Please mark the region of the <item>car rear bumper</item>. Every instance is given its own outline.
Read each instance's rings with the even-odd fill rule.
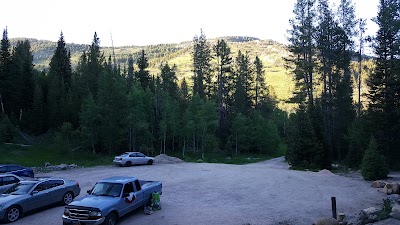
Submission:
[[[64,225],[68,225],[83,224],[88,225],[86,224],[94,225],[98,225],[102,224],[105,220],[105,217],[103,217],[97,220],[87,220],[73,219],[68,217],[64,215],[62,217]]]
[[[124,162],[122,161],[117,160],[113,160],[113,163],[116,165],[124,165]]]

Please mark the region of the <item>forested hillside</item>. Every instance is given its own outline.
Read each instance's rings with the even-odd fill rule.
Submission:
[[[288,111],[293,110],[294,106],[286,103],[291,95],[294,88],[294,83],[291,76],[285,68],[284,59],[289,54],[285,45],[269,40],[262,40],[252,37],[233,36],[231,37],[223,37],[219,39],[225,39],[232,49],[232,54],[236,54],[240,50],[243,52],[248,52],[249,56],[254,58],[257,54],[264,64],[265,72],[265,77],[267,85],[271,87],[271,91],[276,95],[279,107]],[[176,72],[179,81],[185,77],[191,86],[191,81],[190,77],[193,75],[192,60],[193,45],[190,41],[174,44],[164,44],[144,46],[136,46],[110,47],[100,47],[106,58],[115,55],[116,63],[120,65],[122,69],[127,66],[127,60],[129,55],[133,55],[133,60],[136,64],[137,55],[144,49],[149,62],[149,72],[154,75],[160,74],[160,64],[167,62],[171,65],[177,65]],[[37,70],[47,70],[49,67],[50,60],[54,53],[57,43],[49,41],[32,39],[28,39],[31,44],[31,48],[33,55],[33,62]],[[90,45],[66,43],[66,49],[70,51],[72,68],[76,68],[79,58],[84,51],[88,51]],[[23,39],[10,39],[11,46],[16,46],[17,42]],[[215,44],[218,39],[209,39],[211,45]]]

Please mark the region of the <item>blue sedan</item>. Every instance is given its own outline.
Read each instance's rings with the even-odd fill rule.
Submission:
[[[2,194],[0,196],[0,220],[7,222],[13,222],[19,219],[23,213],[38,209],[47,206],[57,203],[61,203],[66,205],[72,202],[75,197],[79,195],[81,189],[80,188],[78,182],[68,180],[51,178],[43,178],[39,179],[22,181],[11,187]]]
[[[27,167],[19,166],[21,165],[7,164],[2,164],[4,165],[0,165],[0,174],[9,173],[14,174],[21,177],[29,177],[33,178],[34,177],[34,173],[32,169]]]

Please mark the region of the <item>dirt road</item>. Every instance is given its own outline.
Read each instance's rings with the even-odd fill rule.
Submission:
[[[156,211],[151,215],[144,215],[142,209],[137,210],[120,220],[120,225],[141,224],[173,225],[202,224],[210,225],[229,224],[235,225],[250,224],[255,225],[290,224],[297,225],[310,224],[318,217],[331,215],[331,197],[336,196],[338,212],[355,213],[365,208],[373,206],[379,207],[385,195],[370,187],[369,183],[362,180],[335,175],[328,172],[304,172],[288,170],[288,165],[280,158],[263,162],[246,165],[235,165],[200,163],[155,164],[151,166],[140,166],[126,167],[104,166],[53,172],[39,175],[62,177],[79,181],[82,190],[80,196],[84,196],[86,192],[99,179],[111,176],[120,175],[135,176],[140,179],[159,180],[163,182],[163,193],[161,197],[162,210]],[[59,206],[25,216],[12,225],[43,225],[62,224],[61,216],[63,212],[63,207]]]

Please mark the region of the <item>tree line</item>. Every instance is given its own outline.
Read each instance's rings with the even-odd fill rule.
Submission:
[[[366,149],[372,148],[375,152],[373,156],[380,155],[386,159],[380,162],[384,169],[387,162],[391,168],[400,168],[399,136],[400,132],[399,95],[399,53],[400,6],[397,0],[379,0],[378,15],[372,20],[380,27],[375,37],[365,38],[365,19],[356,19],[352,0],[341,0],[338,8],[332,8],[328,0],[297,0],[293,11],[295,16],[290,20],[291,28],[288,32],[290,41],[289,48],[291,55],[287,60],[287,65],[292,69],[296,82],[297,89],[292,101],[299,103],[299,111],[290,117],[291,128],[288,137],[288,147],[287,159],[294,167],[303,168],[329,168],[333,161],[344,162],[350,167],[357,168],[364,165],[363,158]],[[367,80],[368,90],[366,103],[361,101],[361,76],[364,67],[362,59],[365,41],[370,41],[375,54],[375,69],[371,70]],[[358,97],[353,101],[353,85],[357,87]],[[357,68],[352,68],[349,63],[356,58],[358,62]],[[354,84],[351,79],[352,74],[356,79]],[[381,157],[365,157],[369,160]]]
[[[72,69],[70,52],[61,33],[47,71],[37,71],[32,63],[32,56],[29,40],[20,41],[12,48],[9,42],[6,28],[1,41],[0,60],[0,87],[2,110],[0,129],[2,142],[10,142],[23,133],[36,135],[53,134],[55,143],[64,150],[70,151],[78,149],[96,154],[102,153],[111,154],[123,151],[144,151],[151,154],[178,152],[183,155],[190,153],[201,154],[204,158],[206,153],[213,153],[230,155],[244,153],[270,155],[274,154],[283,142],[284,124],[288,116],[276,107],[276,101],[269,96],[262,63],[258,57],[251,59],[248,53],[239,52],[236,57],[232,55],[226,41],[221,39],[213,46],[208,42],[203,32],[193,40],[193,75],[192,79],[177,81],[177,66],[162,62],[158,74],[150,74],[148,58],[144,49],[138,55],[129,55],[123,68],[113,55],[106,57],[100,49],[100,40],[96,33],[87,51],[82,52],[76,69]]]

